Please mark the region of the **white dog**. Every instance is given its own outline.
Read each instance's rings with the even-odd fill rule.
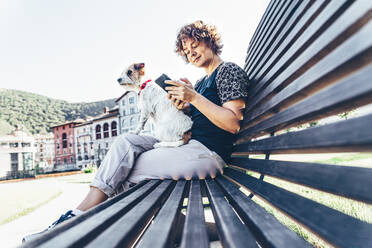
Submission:
[[[128,91],[136,91],[139,95],[140,122],[139,125],[134,134],[139,134],[149,117],[153,118],[155,125],[155,136],[160,142],[155,144],[153,148],[166,147],[177,147],[185,144],[184,135],[191,129],[192,123],[191,118],[175,107],[167,97],[167,93],[158,85],[154,82],[149,82],[141,83],[141,78],[145,75],[144,67],[144,63],[133,64],[126,69],[125,69],[118,80],[119,84],[123,86]]]

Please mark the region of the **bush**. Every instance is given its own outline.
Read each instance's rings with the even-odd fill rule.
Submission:
[[[85,168],[84,171],[84,173],[92,173],[93,172],[93,168],[91,167],[87,168]]]

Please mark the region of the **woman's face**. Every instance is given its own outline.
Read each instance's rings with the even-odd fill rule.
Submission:
[[[183,46],[183,50],[189,62],[195,66],[200,67],[207,67],[211,62],[212,61],[215,54],[214,54],[213,50],[209,48],[205,42],[199,42],[196,40],[191,39],[187,39],[182,42]]]

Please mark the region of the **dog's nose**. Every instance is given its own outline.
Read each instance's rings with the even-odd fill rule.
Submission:
[[[121,83],[122,79],[123,78],[121,78],[117,79],[118,82]]]

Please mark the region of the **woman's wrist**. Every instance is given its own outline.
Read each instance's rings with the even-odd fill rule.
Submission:
[[[197,106],[197,105],[200,101],[201,97],[202,99],[202,95],[200,95],[200,94],[196,92],[193,98],[191,99],[190,104],[195,105],[193,106]]]

